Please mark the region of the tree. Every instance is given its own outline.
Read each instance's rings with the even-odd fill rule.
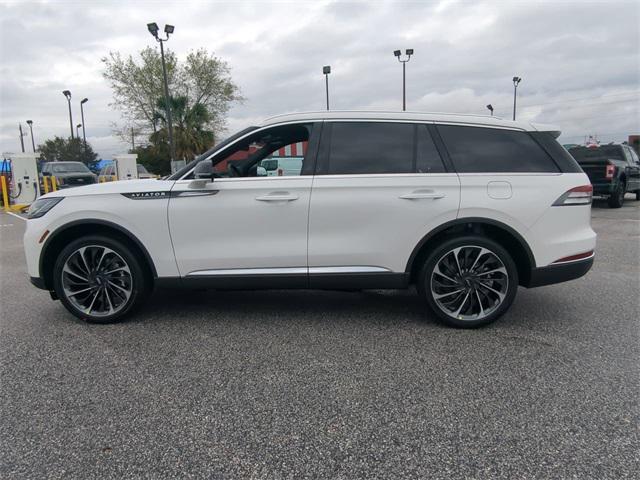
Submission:
[[[44,144],[39,145],[38,150],[40,154],[39,159],[44,162],[55,161],[76,161],[81,162],[88,166],[90,169],[94,169],[98,160],[96,154],[89,143],[86,144],[86,149],[83,141],[78,138],[69,138],[65,139],[57,136],[52,139],[46,140]]]
[[[184,102],[184,112],[206,111],[205,121],[201,124],[201,129],[210,131],[215,136],[224,128],[226,115],[232,102],[242,100],[238,88],[232,81],[228,64],[204,49],[200,49],[189,53],[183,63],[179,62],[175,54],[169,50],[165,50],[165,57],[169,89],[174,101]],[[105,67],[104,75],[113,90],[114,96],[113,106],[122,111],[129,129],[133,126],[142,128],[150,135],[159,131],[162,127],[159,122],[165,117],[158,117],[158,99],[164,99],[164,91],[161,58],[158,50],[148,47],[140,52],[138,57],[129,56],[125,58],[118,52],[110,52],[109,56],[102,59]]]

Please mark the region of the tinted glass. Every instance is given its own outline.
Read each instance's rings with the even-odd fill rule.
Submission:
[[[80,163],[60,163],[52,166],[54,171],[52,172],[57,173],[90,173],[90,171],[84,164]]]
[[[558,168],[551,158],[527,132],[477,127],[442,125],[437,127],[442,137],[456,170],[461,173],[504,172],[559,172]]]
[[[549,132],[530,132],[530,135],[543,147],[563,173],[575,173],[582,172],[581,168],[574,158],[569,154],[568,150],[559,143],[553,133]]]
[[[619,145],[603,145],[605,146],[590,147],[582,146],[574,147],[569,150],[570,154],[580,163],[588,162],[593,159],[600,159],[604,158],[621,160],[625,160],[624,157],[622,147]]]
[[[413,173],[413,150],[414,128],[413,124],[365,122],[332,123],[332,129],[328,165],[328,174],[360,174],[393,173]]]
[[[416,173],[433,173],[446,172],[442,161],[426,125],[416,125],[417,132],[416,167]]]

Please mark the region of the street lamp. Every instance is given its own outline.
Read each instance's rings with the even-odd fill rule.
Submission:
[[[72,119],[71,102],[71,93],[69,90],[65,90],[61,93],[66,97],[68,102],[69,115],[70,127],[71,137],[73,140],[73,123]]]
[[[34,153],[36,152],[35,143],[33,135],[33,129],[32,124],[33,126],[33,122],[32,120],[28,120],[25,122],[29,125],[31,138],[32,142],[33,151]]]
[[[401,57],[402,53],[401,50],[395,50],[394,55],[402,65],[403,69],[403,111],[406,111],[406,64],[410,59],[414,52],[414,49],[406,49],[404,54],[408,57],[403,61]]]
[[[147,24],[148,30],[160,45],[163,74],[164,83],[165,103],[167,118],[169,142],[170,146],[170,153],[171,161],[175,161],[175,147],[173,139],[173,132],[171,112],[171,108],[169,98],[169,94],[168,83],[165,60],[164,53],[163,43],[168,41],[170,34],[173,34],[175,28],[171,25],[165,25],[164,32],[166,34],[166,38],[160,38],[158,35],[159,30],[158,26],[155,22]]]
[[[76,127],[76,136],[79,140],[79,129],[84,125],[80,124],[77,124]]]
[[[329,66],[323,66],[323,74],[325,75],[326,85],[326,109],[329,110],[329,93],[328,80],[328,76],[331,72],[331,67]]]
[[[486,105],[486,108],[491,112],[491,116],[493,116],[494,109],[492,105],[491,104],[487,104],[489,105]]]
[[[86,152],[86,138],[85,123],[83,111],[83,104],[87,102],[89,98],[83,98],[80,103],[81,111],[81,115],[83,134],[83,138],[84,148]]]
[[[515,122],[516,118],[516,97],[518,84],[520,83],[522,79],[520,77],[514,76],[512,80],[513,80],[514,88],[514,93],[513,114],[513,119]]]

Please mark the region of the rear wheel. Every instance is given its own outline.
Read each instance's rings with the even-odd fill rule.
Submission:
[[[623,206],[626,186],[624,182],[619,182],[617,187],[614,193],[610,196],[608,200],[608,204],[610,208],[619,208]]]
[[[111,323],[122,319],[131,312],[146,296],[149,290],[149,286],[140,263],[125,244],[108,237],[98,236],[86,236],[71,243],[59,254],[54,267],[54,289],[63,304],[72,314],[81,319],[93,323]]]
[[[506,250],[497,243],[487,238],[476,236],[467,236],[446,241],[436,248],[427,258],[418,279],[418,290],[425,298],[432,312],[442,321],[451,326],[466,328],[472,328],[486,325],[496,320],[508,310],[516,295],[518,283],[517,269],[513,260]]]

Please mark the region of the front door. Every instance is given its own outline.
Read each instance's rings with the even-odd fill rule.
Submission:
[[[312,161],[307,147],[313,128],[309,123],[261,129],[239,140],[212,158],[214,181],[195,179],[192,174],[176,182],[172,190],[168,214],[171,236],[178,268],[182,277],[190,278],[217,277],[248,277],[282,275],[294,275],[306,279],[307,257],[307,225],[312,177],[304,172],[305,162]],[[287,159],[289,164],[295,164],[294,155],[300,168],[278,169],[272,176],[262,164],[269,166],[273,159]]]

